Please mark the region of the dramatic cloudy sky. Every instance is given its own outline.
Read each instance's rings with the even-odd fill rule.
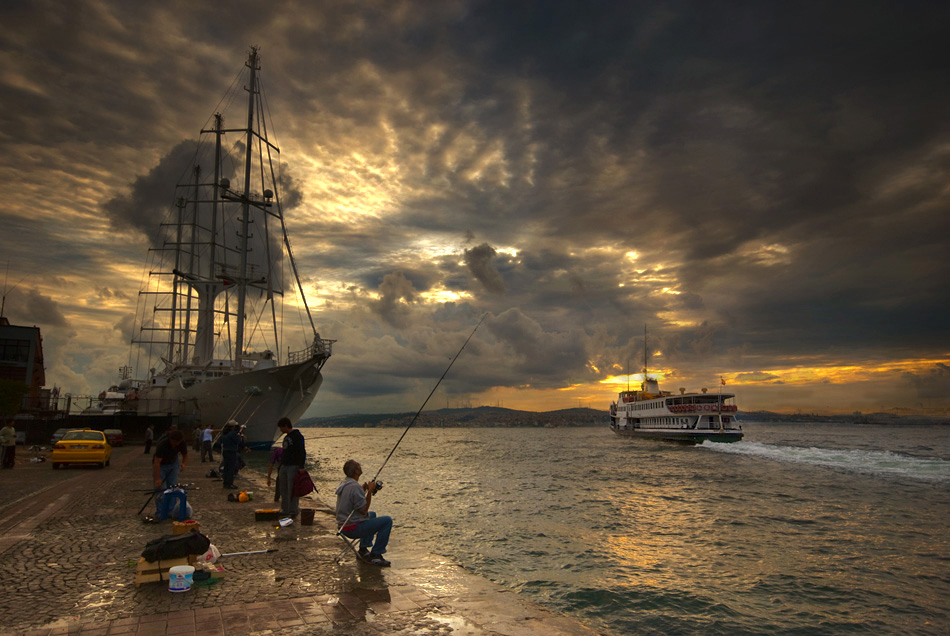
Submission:
[[[723,376],[743,409],[823,411],[950,407],[950,91],[949,4],[940,2],[568,2],[556,0],[129,2],[124,0],[6,1],[0,4],[0,177],[4,183],[0,240],[7,292],[5,314],[15,323],[43,327],[48,383],[74,393],[99,392],[129,359],[128,336],[151,230],[164,214],[169,193],[138,205],[145,194],[174,186],[181,156],[243,65],[249,45],[260,45],[265,88],[289,185],[288,222],[318,330],[337,342],[311,415],[416,409],[483,314],[488,316],[436,396],[432,405],[485,404],[541,410],[583,405],[604,408],[642,361],[644,324],[649,331],[651,362],[666,389],[716,387]]]

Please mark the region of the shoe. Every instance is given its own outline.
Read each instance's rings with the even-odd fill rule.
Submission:
[[[238,489],[238,487],[234,485],[223,485],[223,488],[228,489]]]
[[[368,549],[366,548],[362,548],[362,547],[358,549],[358,554],[361,559],[367,560],[370,554]]]
[[[382,555],[374,554],[371,553],[367,561],[370,564],[375,565],[381,567],[391,567],[391,562],[385,559],[384,559]]]

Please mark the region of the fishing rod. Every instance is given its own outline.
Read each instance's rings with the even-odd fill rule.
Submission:
[[[218,558],[233,556],[258,554],[271,553],[278,551],[274,548],[272,549],[260,550],[252,551],[238,552],[221,554]]]
[[[488,314],[486,312],[482,317],[471,333],[465,341],[440,378],[433,388],[428,396],[400,437],[372,480],[375,481],[386,465],[405,436],[416,421],[424,408],[462,352]]]
[[[424,408],[462,352],[488,314],[486,313],[482,317],[450,363],[402,434],[372,480],[377,483],[376,492],[382,487],[381,483],[377,482],[377,478],[382,471],[405,436],[416,421]],[[347,545],[360,558],[354,547],[353,547],[358,538],[351,539],[342,534],[344,526],[345,528],[356,509],[354,508],[339,527],[336,533]],[[347,551],[346,546],[343,550],[334,560],[339,563],[341,555]]]

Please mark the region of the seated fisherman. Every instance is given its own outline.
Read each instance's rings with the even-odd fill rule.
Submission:
[[[343,468],[346,478],[337,488],[336,518],[342,534],[347,537],[360,539],[359,555],[369,563],[382,567],[390,567],[390,562],[383,558],[392,528],[392,519],[388,516],[378,517],[375,512],[369,511],[373,494],[377,489],[376,481],[370,481],[360,485],[358,480],[362,473],[361,464],[351,459],[346,461]]]

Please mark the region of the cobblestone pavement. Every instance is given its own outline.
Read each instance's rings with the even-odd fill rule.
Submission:
[[[339,564],[334,558],[346,547],[334,533],[333,511],[317,495],[301,501],[301,507],[316,509],[314,525],[280,527],[274,522],[254,521],[254,508],[271,508],[272,493],[261,474],[245,468],[235,484],[259,495],[251,503],[230,503],[220,481],[205,477],[210,465],[191,457],[179,481],[192,484],[187,495],[201,530],[222,553],[270,550],[274,552],[221,557],[226,574],[219,582],[180,593],[169,592],[167,583],[134,584],[136,563],[148,540],[172,532],[172,523],[145,524],[137,513],[150,494],[150,457],[134,446],[115,449],[110,466],[103,469],[76,467],[53,470],[50,463],[31,463],[29,452],[19,452],[16,469],[0,471],[0,565],[4,572],[0,634],[105,636],[116,634],[289,635],[316,634],[380,635],[589,635],[595,633],[571,620],[555,616],[413,544],[395,528],[387,556],[394,566],[383,570],[357,561],[348,550]],[[155,514],[151,502],[142,514]]]

